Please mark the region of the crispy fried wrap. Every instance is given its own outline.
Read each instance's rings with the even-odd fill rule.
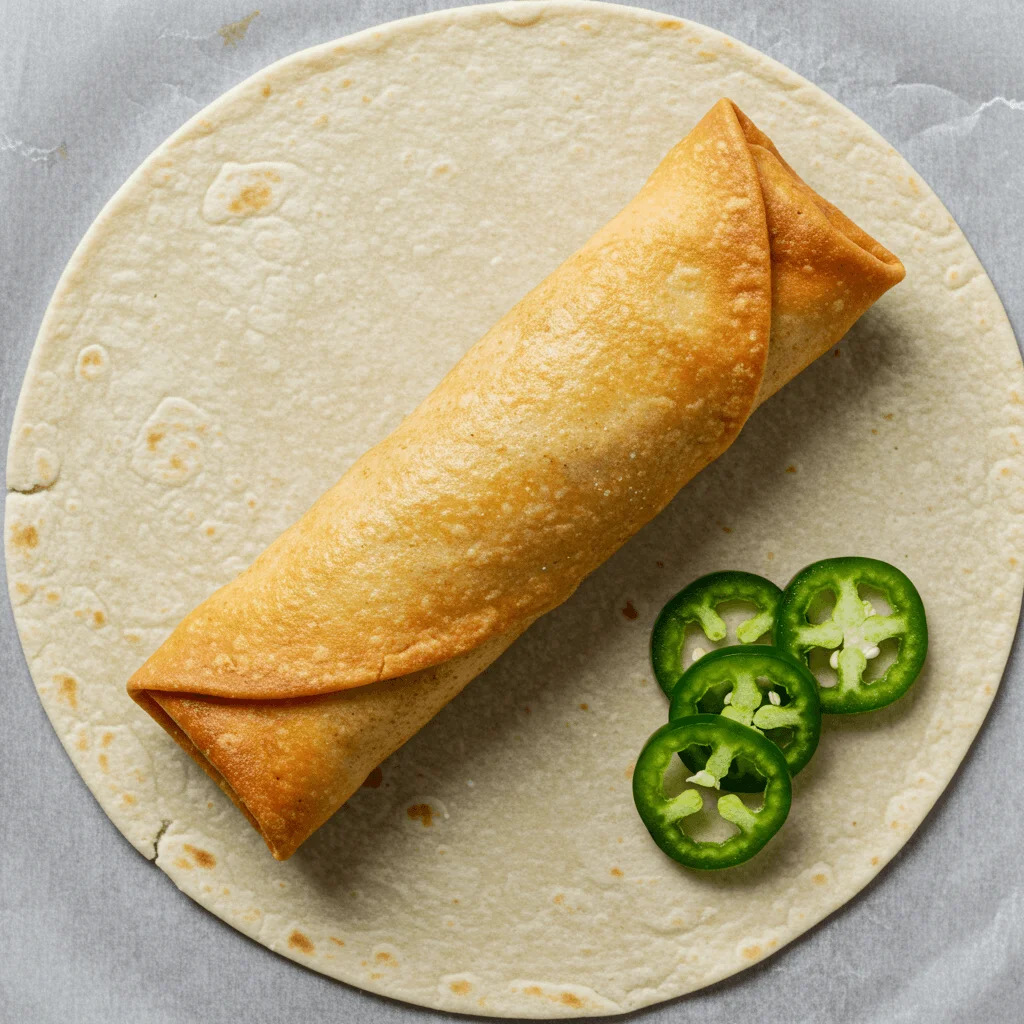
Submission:
[[[691,478],[726,450],[756,407],[840,339],[859,316],[905,275],[900,261],[801,181],[767,137],[725,98],[667,155],[633,201],[493,326],[389,438],[374,447],[238,577],[191,612],[128,682],[128,691],[218,783],[261,833],[275,858],[285,859],[347,800],[374,767],[413,735],[539,617],[567,599],[584,579],[662,509]]]

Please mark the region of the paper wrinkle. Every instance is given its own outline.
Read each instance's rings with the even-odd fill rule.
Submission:
[[[983,102],[968,113],[944,118],[910,135],[906,141],[937,134],[969,134],[977,127],[982,116],[988,110],[1001,106],[1015,112],[1024,112],[1024,101],[999,94]],[[889,91],[891,96],[903,91],[918,90],[933,100],[951,100],[959,105],[973,102],[964,96],[945,87],[925,82],[896,82]]]
[[[36,147],[22,140],[11,137],[4,132],[0,131],[0,153],[11,152],[33,163],[41,163],[48,166],[58,159],[66,159],[67,155],[66,143],[62,142],[56,146],[49,148]]]
[[[862,898],[775,959],[738,979],[637,1017],[641,1021],[671,1019],[686,1012],[716,1020],[782,1016],[809,1023],[847,1014],[860,1022],[1014,1020],[1012,970],[1000,969],[1021,947],[1020,863],[1011,855],[1022,825],[1011,815],[990,836],[983,817],[1002,792],[978,780],[1020,762],[1012,728],[1021,715],[1021,638],[991,717],[947,803],[926,824],[927,835],[885,872]],[[180,985],[190,959],[161,958],[170,934],[209,937],[209,971],[195,985],[196,997],[207,1001],[210,1022],[227,1020],[245,1000],[310,1020],[326,999],[341,1017],[365,1016],[376,1024],[431,1016],[319,980],[263,955],[247,996],[229,981],[252,967],[254,951],[168,887],[154,884],[140,901],[138,885],[103,886],[112,876],[131,882],[136,852],[118,841],[81,786],[69,786],[56,806],[50,798],[62,768],[27,678],[12,624],[0,636],[0,662],[9,666],[11,715],[5,732],[13,807],[33,816],[33,840],[21,843],[22,814],[8,814],[12,924],[6,940],[10,1005],[28,1007],[44,992],[50,1013],[99,1021]],[[328,13],[290,3],[295,21],[278,20],[249,66],[223,46],[212,26],[245,13],[247,5],[216,5],[207,35],[175,30],[132,18],[116,33],[96,9],[62,29],[58,23],[41,50],[16,23],[0,43],[8,86],[6,113],[25,118],[0,133],[0,158],[12,172],[4,186],[13,242],[0,256],[12,288],[0,357],[8,372],[0,393],[7,424],[42,306],[75,238],[55,245],[56,232],[22,229],[42,201],[52,205],[53,221],[70,223],[93,203],[97,187],[82,163],[61,164],[59,177],[32,171],[58,162],[44,144],[63,135],[62,119],[96,138],[111,137],[95,162],[111,192],[134,167],[133,148],[115,132],[115,121],[132,127],[132,138],[154,146],[167,131],[163,112],[173,99],[159,87],[118,110],[139,79],[131,77],[156,57],[163,63],[145,71],[158,81],[176,77],[205,102],[221,91],[230,73],[236,80],[303,43],[437,5],[439,0],[379,0],[378,5],[340,5]],[[1003,293],[1011,316],[1022,309],[1015,211],[1004,202],[1021,184],[1020,91],[988,78],[985,67],[1008,68],[1006,45],[979,47],[979,23],[964,24],[949,5],[908,4],[918,21],[893,50],[874,44],[870,17],[880,9],[875,0],[847,5],[849,34],[840,36],[842,9],[831,9],[825,21],[808,20],[809,3],[765,7],[649,0],[645,5],[721,27],[809,76],[905,149],[926,122],[931,145],[909,154],[924,181],[943,181],[945,197],[964,207],[954,211]],[[922,52],[932,31],[940,60],[955,31],[959,50],[950,90],[934,85],[935,118],[917,107],[910,58]],[[981,845],[967,845],[959,882],[950,894],[948,873],[958,833],[976,824]],[[102,978],[133,954],[151,958],[152,971],[123,975],[114,993]],[[974,13],[1002,14],[1004,35],[1011,38],[1016,0],[981,1]],[[975,139],[1006,148],[1006,166],[972,158]],[[91,58],[99,53],[121,53],[105,87]],[[59,60],[64,81],[40,87],[32,72]],[[57,862],[38,851],[61,848],[73,820],[76,853]],[[74,94],[83,81],[94,83],[95,96],[115,100],[94,106]],[[921,953],[887,969],[883,952],[896,947]],[[957,926],[965,910],[987,919],[961,930]],[[244,926],[250,936],[269,931],[269,921]],[[36,758],[43,740],[50,765],[43,773]],[[823,965],[833,972],[834,985],[819,985]],[[97,949],[97,927],[116,921]],[[142,927],[158,912],[162,928]],[[890,92],[899,77],[907,78],[905,90]],[[82,914],[81,900],[91,899],[92,914]],[[68,138],[79,157],[78,133]],[[199,44],[177,48],[172,39]],[[64,185],[65,171],[79,176]]]
[[[154,41],[158,42],[165,39],[175,39],[198,42],[206,42],[212,40],[216,33],[212,32],[204,34],[195,34],[184,31],[176,31],[169,29],[160,30]]]
[[[1011,971],[1016,960],[1012,942],[1016,924],[1024,910],[1024,899],[1019,891],[1012,891],[1006,895],[990,922],[973,933],[961,934],[962,958],[972,964],[972,970],[958,976],[958,984],[954,987],[949,984],[948,952],[941,947],[925,962],[918,960],[914,971],[908,971],[902,976],[906,984],[896,991],[878,990],[886,994],[875,1004],[880,1009],[879,1019],[911,1021],[928,1018],[939,1024],[979,1019],[972,1011],[981,1005],[994,979]],[[917,1008],[913,1016],[899,1010],[907,1005]]]

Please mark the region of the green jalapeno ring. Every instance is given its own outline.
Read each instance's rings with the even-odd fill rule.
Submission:
[[[741,601],[753,604],[758,612],[738,627],[737,636],[742,644],[752,644],[772,630],[778,605],[782,592],[774,583],[758,575],[734,570],[708,574],[694,581],[671,599],[660,612],[653,629],[651,640],[651,660],[654,673],[666,695],[671,696],[685,669],[681,662],[687,627],[692,623],[698,623],[710,642],[718,642],[726,638],[727,626],[717,611],[718,605],[731,601]]]
[[[810,760],[818,745],[821,729],[821,713],[816,679],[806,667],[785,652],[769,646],[730,646],[706,654],[683,674],[673,693],[669,713],[670,721],[705,713],[701,703],[717,705],[713,712],[763,733],[776,733],[767,737],[781,748],[791,775],[795,776]],[[722,781],[724,787],[735,792],[757,792],[764,788],[764,778],[745,769],[741,758]],[[698,759],[693,751],[683,751],[681,756],[689,769],[699,770]],[[777,730],[789,730],[788,742],[780,742]],[[770,684],[763,689],[759,681],[766,678]]]
[[[927,653],[928,635],[924,606],[916,588],[906,575],[892,565],[879,560],[852,556],[815,562],[798,572],[786,587],[777,611],[773,643],[806,665],[813,648],[839,649],[836,658],[838,685],[819,688],[821,711],[834,714],[860,713],[884,707],[903,696],[919,675]],[[878,645],[889,638],[899,641],[897,659],[878,680],[866,681],[862,677],[870,659],[878,655]],[[831,619],[821,623],[811,623],[807,615],[816,596],[830,590],[837,598]],[[858,586],[865,585],[881,592],[890,606],[890,615],[879,615],[860,597]]]
[[[752,858],[776,834],[788,815],[792,797],[791,777],[782,751],[757,731],[719,715],[698,715],[667,723],[649,738],[637,761],[632,784],[634,800],[643,823],[662,851],[686,867],[708,870],[730,867]],[[664,774],[674,756],[691,746],[712,749],[702,772],[716,789],[737,757],[744,757],[766,780],[762,805],[756,812],[749,809],[734,792],[717,798],[718,813],[741,831],[722,842],[704,842],[690,838],[679,825],[682,819],[701,810],[704,799],[696,789],[685,790],[673,799],[664,794]]]

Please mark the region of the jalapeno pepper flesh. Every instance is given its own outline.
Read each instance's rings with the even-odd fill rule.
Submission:
[[[860,713],[884,707],[903,696],[919,675],[927,653],[928,635],[924,606],[914,584],[897,568],[880,560],[858,557],[842,557],[815,562],[798,572],[786,587],[777,611],[773,644],[807,665],[814,648],[830,649],[838,680],[835,686],[819,686],[821,711],[834,714]],[[880,654],[879,644],[892,639],[899,645],[896,659],[877,680],[865,680],[864,675],[870,661]],[[836,598],[831,617],[821,622],[812,622],[808,615],[816,598],[828,591]],[[860,594],[861,585],[881,592],[892,611],[882,616]]]
[[[740,571],[723,571],[703,576],[690,584],[667,603],[656,620],[651,638],[651,660],[655,675],[664,692],[670,696],[686,668],[681,662],[687,627],[692,623],[698,623],[708,640],[717,643],[727,638],[727,626],[717,610],[718,606],[728,601],[740,601],[753,604],[758,611],[738,626],[737,637],[741,644],[752,644],[772,630],[781,591],[774,583],[760,576]]]
[[[673,694],[669,712],[670,721],[705,713],[716,713],[766,734],[782,751],[793,777],[809,762],[818,745],[821,729],[821,715],[817,681],[808,668],[784,652],[770,646],[730,646],[709,653],[696,662],[683,674]],[[764,788],[764,779],[746,767],[739,757],[722,785],[735,792],[757,792]],[[682,755],[687,767],[696,772],[699,766],[692,752],[684,751]]]
[[[667,723],[650,737],[639,757],[633,775],[633,795],[639,814],[655,842],[666,854],[687,867],[709,870],[731,867],[752,858],[776,834],[788,815],[792,794],[790,774],[781,749],[755,730],[719,715],[698,715]],[[699,789],[688,789],[671,798],[664,791],[664,773],[675,756],[693,747],[705,752],[698,784],[718,789],[736,758],[742,758],[766,779],[761,807],[757,811],[747,807],[734,792],[717,797],[718,814],[739,828],[738,833],[721,842],[699,841],[688,836],[681,826],[683,819],[702,810],[704,797]]]

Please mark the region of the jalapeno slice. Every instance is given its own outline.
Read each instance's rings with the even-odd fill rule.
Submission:
[[[816,679],[805,666],[784,652],[769,646],[731,646],[708,653],[686,671],[675,688],[669,710],[670,721],[706,713],[715,713],[763,733],[782,750],[791,775],[795,776],[810,760],[818,745],[821,729],[821,713]],[[764,777],[751,771],[740,756],[722,782],[724,788],[737,792],[757,792],[764,788]],[[682,756],[688,768],[696,772],[700,766],[693,751],[683,751]]]
[[[902,571],[883,561],[859,557],[842,557],[815,562],[796,574],[784,591],[776,617],[774,644],[807,665],[815,647],[831,652],[830,662],[839,677],[836,686],[818,686],[822,712],[842,715],[880,709],[901,697],[918,677],[927,653],[928,633],[924,607],[915,586]],[[896,660],[875,680],[864,679],[869,663],[880,654],[879,645],[888,640],[897,641]],[[815,601],[827,591],[835,596],[835,606],[829,619],[814,623],[809,616]],[[861,585],[881,592],[891,609],[890,614],[880,615],[860,594]]]
[[[698,715],[667,723],[650,737],[639,757],[633,775],[633,795],[639,814],[655,842],[666,854],[687,867],[709,870],[735,866],[756,855],[775,834],[787,817],[791,802],[791,777],[781,749],[757,731],[719,715]],[[665,796],[664,774],[674,756],[691,748],[700,751],[704,767],[687,781],[718,790],[736,758],[742,758],[766,779],[761,809],[750,810],[734,792],[717,797],[717,812],[740,831],[722,842],[697,841],[682,831],[681,820],[703,809],[703,798],[699,789],[688,789],[674,797]]]
[[[651,638],[651,659],[655,675],[664,692],[671,697],[675,687],[686,668],[681,662],[687,626],[697,622],[710,642],[720,642],[727,637],[727,626],[717,610],[718,606],[728,601],[740,601],[753,604],[757,609],[756,614],[739,625],[736,635],[741,644],[753,644],[773,628],[777,607],[782,592],[774,583],[760,576],[740,571],[722,571],[703,576],[690,584],[667,603],[656,620]]]

